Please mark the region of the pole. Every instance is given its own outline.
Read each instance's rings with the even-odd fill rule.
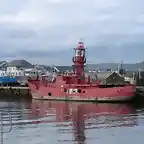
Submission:
[[[3,117],[1,112],[1,144],[3,144]]]

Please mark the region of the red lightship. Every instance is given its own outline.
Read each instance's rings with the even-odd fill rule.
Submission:
[[[83,42],[79,42],[77,48],[74,48],[75,52],[75,54],[73,58],[74,68],[74,72],[55,76],[50,81],[50,76],[41,76],[41,78],[36,80],[29,80],[28,84],[30,88],[33,99],[52,100],[61,100],[66,101],[64,100],[73,101],[88,101],[111,102],[124,101],[128,101],[132,99],[135,95],[136,87],[135,85],[125,84],[126,83],[115,85],[116,84],[107,87],[107,85],[105,84],[101,84],[100,80],[96,79],[96,80],[92,82],[87,74],[85,74],[84,69],[86,61],[85,52],[85,47]]]

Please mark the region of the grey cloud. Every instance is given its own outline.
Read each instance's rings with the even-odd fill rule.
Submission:
[[[102,59],[116,59],[120,54],[113,55],[107,55],[102,53],[104,50],[106,53],[118,50],[125,59],[124,51],[126,48],[128,52],[130,47],[134,48],[143,47],[144,31],[144,11],[143,7],[144,3],[143,0],[99,0],[95,1],[95,0],[90,1],[88,0],[73,0],[49,3],[45,0],[41,1],[37,0],[34,1],[30,0],[24,1],[20,4],[17,0],[13,0],[13,2],[6,0],[3,3],[3,9],[0,4],[0,47],[3,48],[0,56],[10,56],[15,57],[15,55],[19,55],[27,58],[29,57],[37,59],[44,58],[48,57],[50,59],[54,58],[55,59],[62,58],[64,54],[65,59],[69,58],[72,53],[72,48],[76,46],[77,41],[82,38],[85,42],[94,60],[95,58]],[[16,17],[10,19],[4,17],[4,14],[15,15]],[[139,51],[143,51],[143,48],[139,48]]]
[[[19,38],[17,39],[21,38],[24,38],[29,39],[29,38],[37,36],[37,34],[32,30],[27,30],[25,29],[21,30],[23,29],[15,30],[17,29],[8,31],[7,37],[8,35],[8,37],[13,39],[14,38]]]
[[[13,15],[17,14],[20,10],[24,8],[24,7],[28,2],[30,0],[23,0],[25,1],[21,0],[1,0],[0,3],[0,15],[5,14],[13,14]]]

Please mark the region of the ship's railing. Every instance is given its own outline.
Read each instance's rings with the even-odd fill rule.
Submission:
[[[55,81],[55,79],[57,76],[57,74],[59,71],[56,67],[52,65],[53,66],[49,66],[49,70],[47,70],[46,75],[47,77],[48,75],[48,81]]]
[[[0,114],[0,126],[1,140],[1,144],[5,143],[3,141],[3,134],[6,133],[10,133],[12,129],[12,118],[10,113],[1,111]],[[8,130],[4,130],[4,127],[6,121],[6,125],[9,126]]]

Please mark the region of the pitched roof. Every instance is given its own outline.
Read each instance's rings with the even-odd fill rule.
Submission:
[[[103,80],[109,77],[114,74],[116,74],[120,76],[120,77],[122,76],[115,72],[106,72],[108,71],[104,72],[97,73],[97,76],[99,80]]]
[[[0,61],[0,67],[5,66],[7,66],[7,62],[5,61]]]
[[[0,64],[7,62],[5,61],[0,61]]]
[[[107,71],[103,72],[97,73],[97,76],[99,80],[104,80],[105,79],[112,74],[112,72],[108,72]]]
[[[14,60],[8,63],[8,67],[28,67],[26,68],[32,67],[32,64],[28,62],[25,60]]]

